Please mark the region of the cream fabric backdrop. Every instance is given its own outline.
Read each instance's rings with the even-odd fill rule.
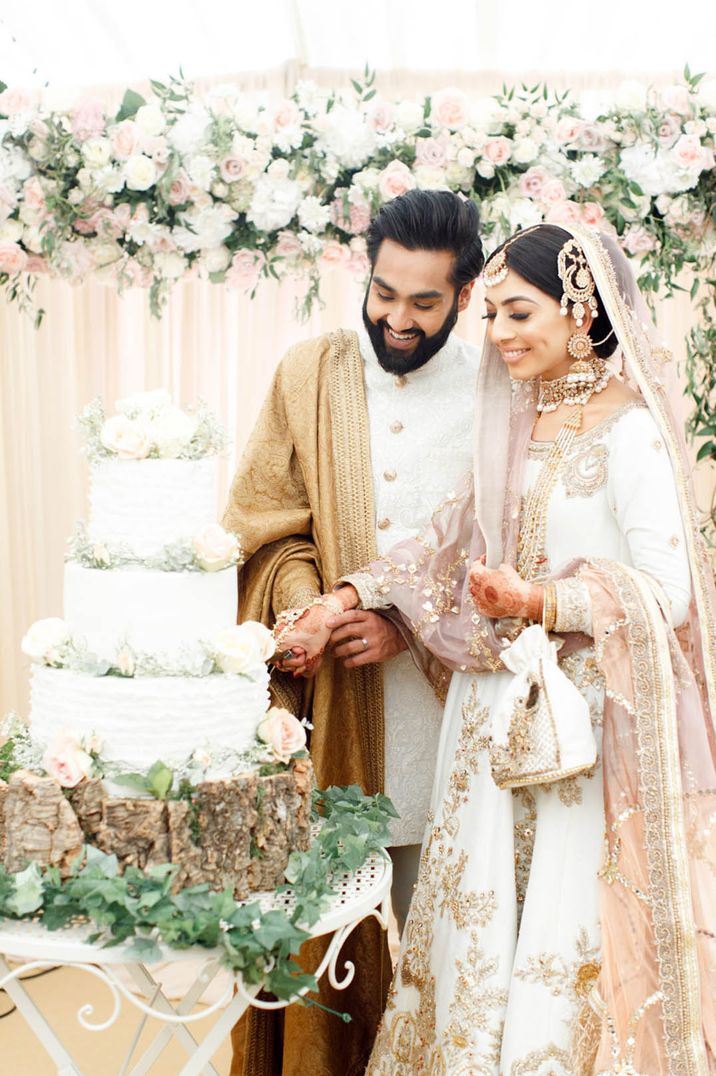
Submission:
[[[0,301],[0,502],[4,507],[0,531],[0,628],[3,646],[0,662],[0,712],[12,709],[27,712],[28,663],[19,650],[21,635],[36,618],[62,614],[63,559],[66,539],[86,512],[87,465],[79,452],[80,439],[73,422],[85,403],[101,394],[109,411],[116,399],[135,391],[165,386],[180,404],[191,404],[203,396],[229,431],[233,446],[222,461],[220,513],[235,461],[247,439],[279,359],[291,343],[339,326],[358,327],[363,288],[345,272],[335,271],[325,276],[323,287],[325,306],[302,325],[294,319],[296,286],[267,282],[253,299],[201,281],[188,281],[176,287],[162,321],[150,318],[146,292],[136,290],[119,298],[112,289],[92,282],[73,289],[62,283],[41,279],[37,295],[47,314],[39,332],[14,308]],[[680,356],[690,317],[689,302],[682,297],[662,306],[666,339]],[[477,294],[457,330],[477,343],[482,339],[481,304]]]

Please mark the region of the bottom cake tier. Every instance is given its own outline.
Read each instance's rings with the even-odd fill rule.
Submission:
[[[126,764],[129,769],[144,769],[159,759],[168,763],[185,760],[198,747],[208,742],[216,749],[242,753],[254,743],[257,728],[269,705],[268,673],[264,666],[257,681],[240,675],[217,674],[201,677],[160,676],[142,677],[97,676],[35,664],[32,669],[30,722],[33,738],[48,745],[60,730],[68,728],[83,736],[93,733],[101,740],[103,756],[109,761]]]

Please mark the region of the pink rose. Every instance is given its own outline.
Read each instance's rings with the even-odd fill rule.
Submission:
[[[45,258],[39,255],[32,254],[27,256],[27,261],[25,267],[25,271],[32,274],[36,274],[48,271],[48,266]]]
[[[278,236],[275,251],[276,255],[288,259],[300,256],[302,252],[302,248],[300,242],[295,234],[289,231],[281,231]]]
[[[482,156],[496,166],[506,163],[510,155],[511,147],[511,141],[503,136],[496,136],[498,137],[488,139],[482,151]]]
[[[366,231],[370,225],[371,217],[371,212],[369,206],[363,203],[350,205],[350,215],[349,225],[347,230],[354,235],[358,235]]]
[[[33,210],[44,210],[46,206],[45,194],[39,180],[36,176],[32,176],[23,183],[23,200],[26,206]]]
[[[352,240],[350,246],[350,257],[347,264],[347,268],[355,275],[361,277],[367,276],[369,269],[369,263],[365,239],[359,237]]]
[[[22,89],[6,88],[0,95],[0,112],[9,116],[29,110],[33,103],[31,95]]]
[[[110,137],[111,144],[113,155],[119,159],[127,159],[136,153],[139,141],[139,132],[137,126],[134,121],[128,119],[123,121],[115,128]]]
[[[385,134],[390,130],[393,124],[394,116],[394,110],[392,105],[383,101],[373,102],[368,112],[368,121],[371,127],[379,134]]]
[[[219,168],[222,179],[227,183],[237,182],[245,172],[246,166],[242,158],[234,156],[228,156],[221,161]]]
[[[674,145],[673,153],[678,163],[684,168],[705,170],[714,166],[714,156],[711,150],[701,144],[697,135],[683,134]]]
[[[554,132],[556,141],[562,144],[570,144],[578,141],[582,133],[584,126],[584,122],[574,117],[564,117],[557,122]]]
[[[124,233],[124,228],[113,211],[108,208],[103,207],[94,214],[91,219],[95,231],[97,235],[105,239],[116,239],[121,237]]]
[[[348,263],[350,256],[349,249],[338,241],[333,239],[329,239],[324,243],[322,252],[320,256],[320,262],[323,267],[327,269],[332,269],[344,266]]]
[[[90,755],[81,748],[78,738],[70,733],[60,733],[48,747],[41,763],[47,774],[63,787],[68,788],[74,788],[84,779],[89,777],[92,773],[93,761]]]
[[[102,105],[98,100],[88,98],[77,103],[70,115],[70,120],[73,133],[79,142],[83,142],[90,138],[99,136],[105,132],[105,120]]]
[[[539,199],[543,188],[549,177],[545,168],[541,166],[531,166],[521,177],[518,184],[519,190],[523,197],[534,199]]]
[[[277,759],[287,764],[292,755],[304,750],[306,746],[306,733],[305,729],[295,716],[285,709],[271,707],[257,728],[257,737],[271,747]]]
[[[279,130],[300,124],[302,120],[302,115],[297,106],[294,102],[288,99],[285,99],[279,103],[274,112],[273,119],[275,129]]]
[[[449,88],[431,95],[431,107],[429,119],[432,126],[445,127],[452,129],[456,129],[466,124],[468,112],[466,95],[458,89]]]
[[[552,178],[545,181],[543,185],[539,196],[539,200],[546,205],[551,205],[561,203],[566,199],[567,195],[566,190],[560,179]]]
[[[587,202],[582,205],[582,221],[587,225],[596,226],[600,224],[605,215],[602,206],[594,202]]]
[[[583,125],[578,141],[580,148],[597,153],[603,152],[607,146],[607,141],[601,129],[595,124],[588,123]]]
[[[657,247],[657,242],[655,237],[642,226],[631,226],[622,237],[620,241],[622,247],[631,255],[638,255],[652,251]]]
[[[579,222],[581,217],[581,209],[580,205],[572,200],[566,200],[552,204],[545,218],[546,222],[554,224],[567,224]]]
[[[447,158],[445,145],[442,139],[428,138],[419,138],[416,142],[416,158],[415,162],[416,166],[441,167],[447,163]]]
[[[661,107],[665,112],[674,113],[680,116],[685,116],[690,114],[691,110],[691,106],[689,94],[687,87],[683,85],[674,84],[660,89],[658,93],[659,102]]]
[[[667,148],[672,146],[681,133],[681,123],[679,119],[673,115],[666,115],[659,126],[657,132],[658,139],[662,146]]]
[[[27,255],[18,243],[6,241],[0,241],[0,272],[13,275],[26,269],[27,265]]]
[[[239,288],[245,291],[253,290],[258,282],[260,274],[266,260],[264,254],[257,250],[240,250],[234,254],[231,264],[225,275],[225,281],[229,286]]]
[[[181,169],[173,179],[170,185],[166,196],[169,204],[174,205],[182,205],[188,203],[190,196],[191,184],[185,172]]]
[[[401,161],[393,160],[378,175],[378,189],[384,201],[390,200],[402,194],[416,186],[416,181],[409,168]]]

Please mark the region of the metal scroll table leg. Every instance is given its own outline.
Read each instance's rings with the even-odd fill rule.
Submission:
[[[247,1009],[249,1005],[248,1000],[237,993],[218,1019],[186,1065],[180,1071],[179,1076],[199,1076],[204,1066],[218,1049],[222,1042],[230,1033],[231,1029]],[[260,986],[244,987],[244,993],[250,997],[254,997],[259,992]]]

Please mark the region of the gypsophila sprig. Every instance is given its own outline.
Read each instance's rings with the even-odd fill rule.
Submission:
[[[316,853],[300,863],[293,859],[291,888],[296,900],[292,915],[276,910],[262,911],[259,902],[237,903],[229,891],[215,893],[202,884],[172,894],[172,883],[177,867],[167,863],[143,871],[130,866],[120,876],[116,857],[86,846],[70,878],[62,880],[56,868],[41,869],[35,864],[12,876],[0,865],[0,915],[8,919],[37,919],[51,931],[79,921],[88,921],[95,929],[92,940],[105,946],[130,941],[134,957],[144,962],[160,959],[159,943],[183,949],[193,946],[220,950],[222,963],[249,984],[259,984],[282,1000],[295,999],[298,990],[318,988],[315,976],[304,972],[294,958],[308,935],[304,927],[312,925],[331,890],[330,880],[363,864],[372,850],[383,849],[389,841],[388,825],[395,812],[386,797],[366,797],[355,788],[316,794],[328,814],[327,820],[315,835],[311,847]]]
[[[173,572],[219,570],[237,565],[242,562],[242,552],[237,539],[226,532],[216,524],[211,527],[224,536],[224,546],[211,562],[210,568],[201,543],[202,534],[193,539],[179,540],[169,543],[150,555],[140,555],[126,543],[107,541],[92,541],[84,523],[78,523],[72,536],[68,541],[68,550],[66,559],[87,568],[98,570],[114,570],[126,568],[140,568],[153,571]]]

